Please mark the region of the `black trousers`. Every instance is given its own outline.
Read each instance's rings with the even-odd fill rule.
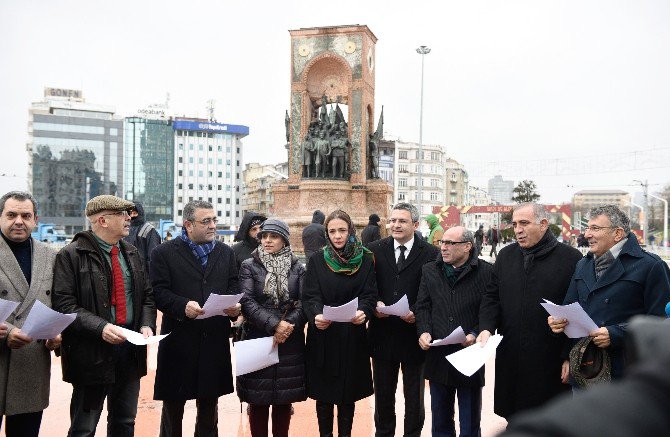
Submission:
[[[403,437],[416,437],[420,436],[425,417],[424,398],[425,385],[424,378],[424,363],[412,364],[377,359],[373,359],[373,378],[375,394],[375,437],[391,437],[395,436],[396,417],[395,412],[395,397],[398,379],[398,372],[402,367],[403,389],[405,404],[404,429]]]
[[[268,420],[270,415],[269,410],[271,405],[259,405],[249,404],[249,417],[251,437],[268,437]],[[288,433],[291,417],[291,404],[283,405],[272,405],[272,437],[288,437]]]
[[[334,405],[316,400],[316,405],[317,417],[319,429],[319,435],[322,437],[333,437],[333,431]],[[338,425],[338,437],[350,437],[353,425],[353,421],[355,409],[355,404],[337,404],[337,409],[338,415],[337,419]]]
[[[6,437],[38,437],[42,418],[43,411],[37,411],[39,412],[25,413],[6,416],[5,427],[5,433]],[[2,425],[3,416],[0,415],[0,428]]]
[[[218,398],[211,398],[209,399],[196,399],[196,420],[194,437],[218,437]],[[182,437],[182,425],[184,409],[186,400],[165,400],[162,407],[160,429],[160,437]]]

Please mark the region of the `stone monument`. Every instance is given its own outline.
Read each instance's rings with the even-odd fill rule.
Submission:
[[[379,177],[375,165],[378,161],[378,144],[383,132],[383,112],[376,130],[374,125],[375,55],[376,37],[366,25],[351,25],[300,29],[289,31],[291,38],[291,89],[290,108],[285,119],[288,144],[289,174],[288,181],[273,184],[274,215],[287,221],[291,229],[291,243],[295,251],[302,252],[301,230],[311,221],[313,211],[319,209],[327,215],[338,208],[349,213],[358,229],[366,225],[370,214],[377,213],[384,224],[389,214],[392,200],[392,187]]]

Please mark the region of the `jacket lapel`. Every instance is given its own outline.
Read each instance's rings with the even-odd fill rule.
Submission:
[[[424,246],[420,240],[415,238],[413,246],[400,271],[402,271],[409,267],[419,256],[420,253],[424,250]]]
[[[625,272],[625,270],[621,262],[619,257],[613,262],[613,263],[603,274],[595,283],[595,287],[592,292],[611,284],[619,279]],[[595,270],[594,275],[595,277]]]
[[[587,255],[587,263],[583,269],[579,270],[577,278],[583,280],[590,294],[593,291],[596,285],[596,279],[594,267],[594,259],[592,255]]]
[[[208,256],[208,260],[204,274],[204,278],[207,278],[213,270],[213,267],[216,263],[218,259],[222,254],[222,250],[219,244],[215,244],[213,249]],[[222,293],[224,293],[228,290],[223,290]]]
[[[28,293],[29,289],[29,285],[13,253],[4,239],[5,238],[0,237],[0,258],[4,261],[0,263],[0,269],[2,269],[8,279],[11,283],[18,294],[24,299]]]
[[[393,266],[397,271],[397,265],[395,257],[394,245],[394,241],[392,237],[387,237],[383,243],[385,246],[383,252],[385,256],[388,263]]]
[[[195,256],[186,242],[185,242],[180,238],[176,243],[178,247],[178,253],[188,262],[199,272],[203,272],[202,267],[198,260]]]

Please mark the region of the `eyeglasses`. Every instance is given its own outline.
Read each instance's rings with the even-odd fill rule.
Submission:
[[[469,241],[455,241],[445,240],[441,240],[438,242],[442,245],[449,245],[451,246],[459,244],[470,243]]]
[[[200,221],[196,220],[193,220],[193,222],[202,224],[203,226],[207,226],[211,224],[212,223],[216,224],[219,221],[218,218],[214,217],[215,218],[207,218]]]
[[[112,213],[104,214],[102,215],[105,216],[110,216],[110,215],[126,217],[130,217],[130,214],[128,213],[129,212],[124,210],[122,211],[117,211]]]
[[[587,226],[585,229],[585,231],[589,231],[595,233],[600,231],[604,229],[615,229],[618,227],[612,226],[604,226],[590,225],[592,226]]]

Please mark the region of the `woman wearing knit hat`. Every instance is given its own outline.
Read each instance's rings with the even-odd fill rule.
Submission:
[[[357,240],[352,220],[346,212],[338,210],[330,214],[325,221],[327,244],[322,251],[314,254],[308,261],[302,296],[303,308],[308,320],[306,355],[307,395],[315,400],[320,436],[332,436],[333,429],[334,405],[338,407],[338,426],[339,436],[350,436],[353,423],[355,402],[371,395],[373,391],[369,352],[367,341],[365,323],[372,315],[377,299],[376,278],[374,268],[374,255]],[[358,310],[350,322],[332,322],[323,318],[323,305],[339,306],[349,302],[358,297]]]
[[[300,303],[301,287],[305,269],[290,249],[288,224],[280,220],[268,219],[262,225],[258,233],[260,244],[242,264],[239,274],[240,288],[244,295],[241,301],[245,322],[245,339],[265,337],[272,335],[279,348],[279,363],[252,373],[237,377],[237,392],[241,401],[249,404],[249,423],[252,437],[267,436],[269,409],[272,405],[272,431],[274,437],[287,437],[291,415],[291,403],[305,400],[304,327],[306,320]]]

